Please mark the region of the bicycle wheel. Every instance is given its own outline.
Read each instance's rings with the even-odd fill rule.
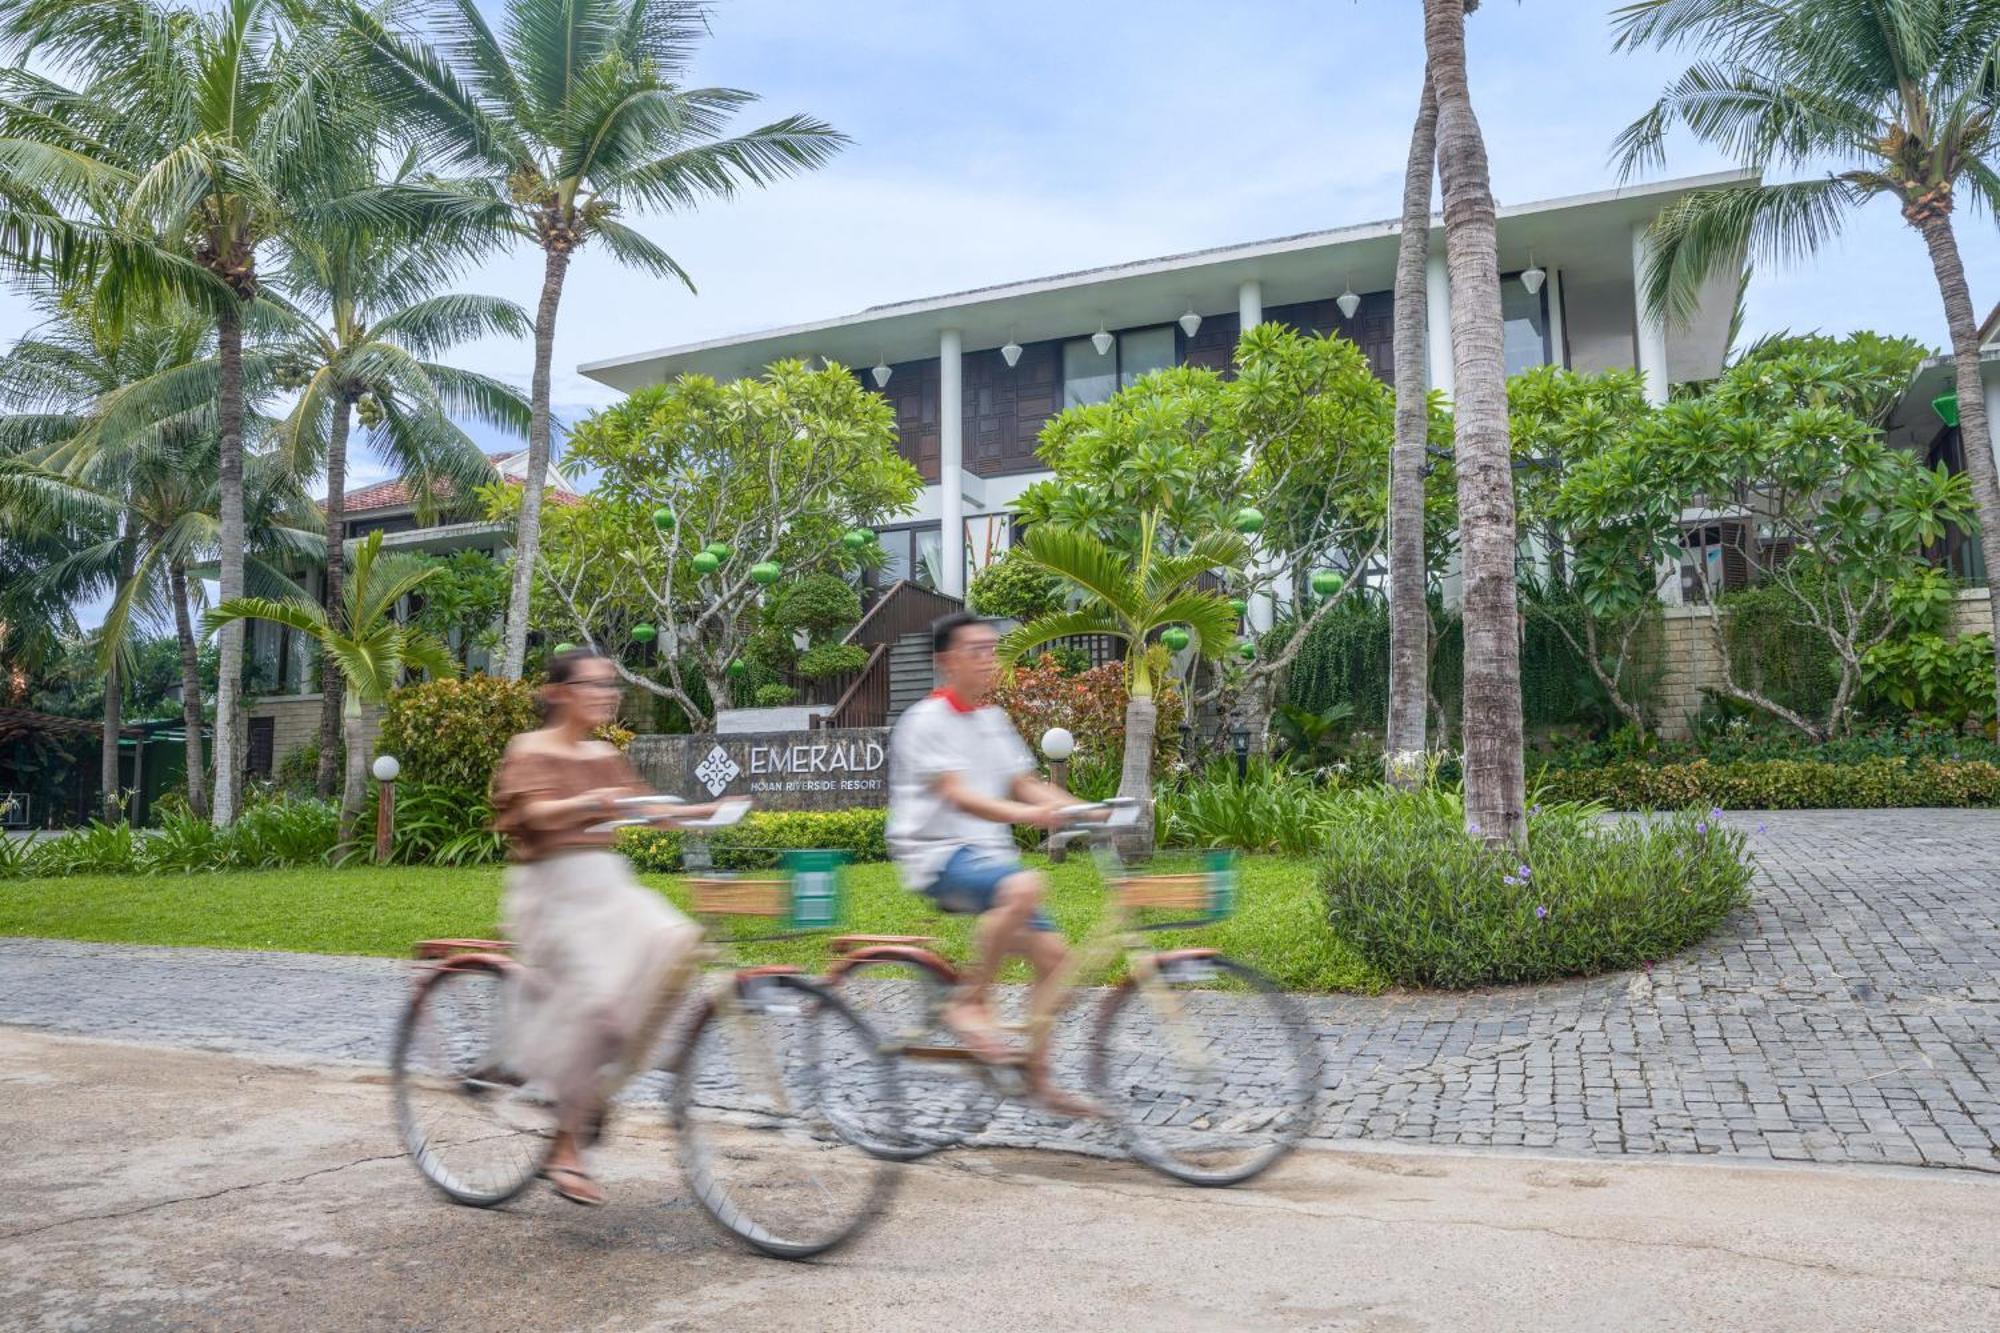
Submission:
[[[894,1130],[869,1108],[855,1107],[865,1120],[835,1119],[835,1129],[871,1153],[895,1161],[913,1161],[958,1144],[987,1127],[999,1102],[999,1095],[976,1061],[938,1056],[903,1057],[898,1071],[902,1096],[900,1121]],[[947,970],[922,960],[884,958],[856,960],[821,982],[865,1020],[891,1049],[901,1054],[913,1047],[946,1053],[963,1049],[939,1018],[957,982]]]
[[[900,1176],[897,1166],[868,1154],[834,1129],[835,1120],[866,1120],[895,1127],[899,1104],[896,1063],[872,1030],[836,997],[803,976],[780,974],[735,979],[736,991],[711,999],[694,1019],[677,1069],[672,1104],[682,1170],[696,1198],[716,1223],[764,1253],[795,1260],[822,1253],[859,1234],[885,1206]]]
[[[1163,959],[1156,985],[1128,982],[1106,998],[1093,1041],[1092,1080],[1100,1099],[1116,1119],[1128,1150],[1138,1161],[1186,1183],[1208,1186],[1232,1185],[1253,1178],[1289,1151],[1307,1129],[1318,1068],[1316,1049],[1300,1006],[1260,973],[1221,957],[1197,956]],[[1228,991],[1205,988],[1224,979],[1235,984]]]
[[[531,1183],[546,1156],[556,1121],[553,1100],[506,1071],[502,1048],[506,995],[514,971],[508,964],[482,961],[443,965],[422,979],[397,1028],[392,1055],[392,1096],[399,1133],[418,1168],[432,1184],[459,1203],[490,1207],[512,1198]]]

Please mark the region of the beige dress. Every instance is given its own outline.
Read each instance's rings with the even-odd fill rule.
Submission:
[[[509,1062],[527,1080],[545,1085],[565,1104],[594,1105],[658,1029],[662,984],[698,935],[697,928],[659,894],[637,883],[627,860],[610,850],[612,833],[588,828],[602,816],[579,818],[571,828],[529,828],[522,814],[528,804],[613,786],[640,794],[648,790],[614,747],[594,742],[575,750],[553,751],[545,738],[528,733],[511,740],[493,782],[494,827],[510,837],[513,861],[503,880],[505,927],[525,968],[509,1014]]]

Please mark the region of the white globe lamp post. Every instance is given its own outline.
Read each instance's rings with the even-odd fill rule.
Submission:
[[[380,754],[374,760],[370,769],[378,782],[378,813],[376,835],[375,858],[378,864],[387,864],[390,852],[394,813],[394,785],[400,773],[400,761],[392,755]]]

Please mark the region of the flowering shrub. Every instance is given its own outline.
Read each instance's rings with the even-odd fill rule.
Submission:
[[[1030,747],[1036,747],[1043,733],[1054,726],[1068,729],[1076,740],[1076,762],[1114,760],[1122,754],[1127,696],[1123,663],[1110,663],[1071,675],[1054,661],[1013,667],[996,690],[993,699],[1005,709]],[[1177,755],[1180,739],[1178,730],[1185,708],[1171,681],[1161,681],[1154,690],[1158,716],[1154,759],[1157,766]]]
[[[1884,757],[1836,762],[1817,759],[1705,761],[1657,765],[1631,762],[1586,769],[1545,767],[1532,777],[1538,791],[1550,799],[1595,801],[1626,810],[1715,805],[1735,809],[1785,809],[2000,806],[2000,765],[1988,760]]]
[[[402,781],[484,793],[508,741],[516,734],[542,725],[534,685],[477,674],[466,677],[428,681],[394,690],[386,704],[377,752],[395,755],[402,765]],[[595,735],[623,751],[634,733],[614,723],[598,730]]]
[[[1397,984],[1454,988],[1538,981],[1651,963],[1693,945],[1749,898],[1744,835],[1719,823],[1720,810],[1693,810],[1655,820],[1606,820],[1599,808],[1584,804],[1548,805],[1529,816],[1527,847],[1492,848],[1465,834],[1462,801],[1456,793],[1434,789],[1404,793],[1372,788],[1344,796],[1327,825],[1328,851],[1321,878],[1333,929],[1389,980]]]

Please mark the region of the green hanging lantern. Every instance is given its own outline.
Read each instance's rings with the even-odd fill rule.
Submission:
[[[1253,507],[1246,506],[1236,512],[1233,518],[1233,525],[1240,534],[1251,535],[1261,531],[1265,525],[1265,517],[1260,511]]]
[[[554,655],[559,655],[575,651],[577,646],[573,643],[567,642],[563,642],[555,645],[553,652]]]
[[[1239,645],[1237,650],[1240,657],[1246,661],[1254,660],[1256,653],[1256,644],[1250,640],[1244,640]]]
[[[632,639],[642,644],[649,643],[657,637],[657,630],[652,624],[642,622],[634,625],[630,632]]]
[[[1932,400],[1932,407],[1944,424],[1949,428],[1957,428],[1960,420],[1958,395],[1954,389]]]
[[[1320,570],[1311,575],[1310,586],[1315,594],[1322,597],[1330,597],[1339,592],[1344,585],[1344,578],[1339,572],[1328,570]]]
[[[704,550],[694,556],[691,563],[698,574],[706,576],[713,573],[721,566],[721,560],[712,551]]]
[[[1191,640],[1189,633],[1181,627],[1174,626],[1166,629],[1160,636],[1161,640],[1171,651],[1179,652],[1187,648]]]
[[[664,507],[653,510],[651,517],[656,529],[664,533],[672,531],[676,525],[676,519],[672,510]]]
[[[732,679],[740,679],[747,674],[749,667],[740,660],[733,660],[726,666],[726,674]]]
[[[875,534],[870,529],[856,528],[845,532],[841,539],[843,545],[851,551],[857,551],[869,545]]]
[[[1246,600],[1239,597],[1230,599],[1228,603],[1233,613],[1240,618],[1246,614],[1249,605]]]
[[[750,576],[753,581],[761,586],[768,587],[776,583],[781,576],[781,567],[777,562],[765,561],[752,566]]]
[[[720,541],[716,541],[711,543],[705,548],[707,552],[714,555],[719,562],[727,561],[733,554],[732,548],[726,543]]]

